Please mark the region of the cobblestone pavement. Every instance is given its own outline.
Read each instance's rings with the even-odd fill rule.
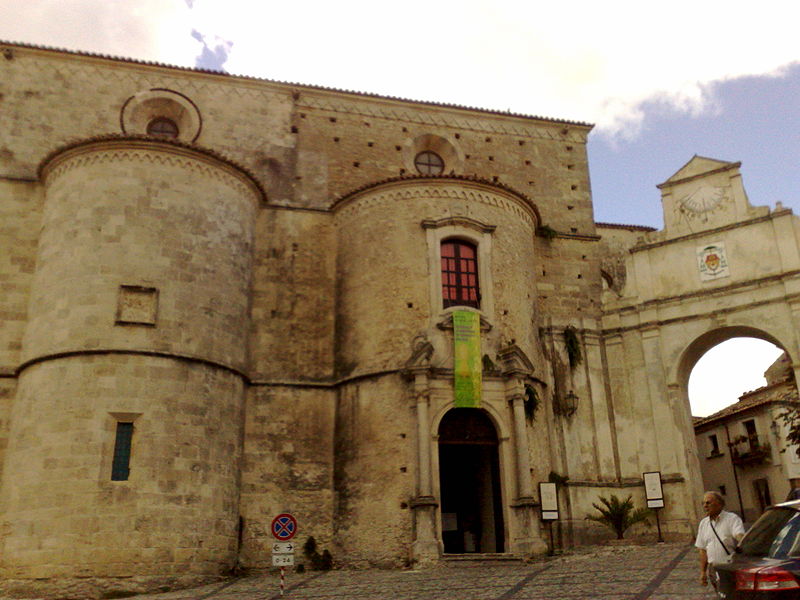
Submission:
[[[339,570],[323,573],[286,574],[285,600],[566,600],[570,599],[627,600],[711,600],[715,597],[707,587],[704,591],[697,581],[697,551],[685,544],[658,544],[649,546],[595,547],[560,556],[540,559],[529,563],[513,562],[447,562],[440,566],[415,570]],[[243,578],[182,591],[134,596],[135,600],[279,600],[279,576],[273,575]]]

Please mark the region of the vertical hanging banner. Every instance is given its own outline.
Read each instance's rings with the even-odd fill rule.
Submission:
[[[479,408],[481,403],[482,375],[482,363],[480,341],[480,317],[478,313],[467,311],[455,311],[452,313],[454,332],[454,390],[455,394],[454,403],[456,407],[468,407]]]

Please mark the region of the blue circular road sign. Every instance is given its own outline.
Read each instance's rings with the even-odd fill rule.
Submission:
[[[291,514],[283,513],[274,518],[271,525],[271,530],[274,537],[281,541],[287,541],[294,537],[297,531],[297,521]]]

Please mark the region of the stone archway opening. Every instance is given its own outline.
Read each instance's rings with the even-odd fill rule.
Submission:
[[[762,385],[764,371],[770,366],[770,356],[774,356],[773,363],[784,349],[780,341],[768,332],[749,326],[725,326],[711,330],[696,338],[683,350],[672,375],[687,405],[691,405],[693,416],[702,416],[694,413],[694,405],[700,401],[699,396],[703,394],[703,386],[695,388],[695,379],[702,380],[709,379],[713,385],[715,378],[718,383],[735,369],[744,372],[753,373],[753,389]],[[712,359],[717,353],[722,360],[710,368],[705,368],[702,359],[708,354]],[[760,347],[759,354],[767,357],[762,360],[754,360],[753,350]],[[691,377],[693,385],[692,395],[689,388]],[[732,398],[727,404],[735,402],[738,397]],[[691,398],[695,394],[699,398]]]
[[[498,435],[495,426],[484,410],[470,408],[456,408],[448,412],[441,421],[439,428],[439,463],[442,527],[442,540],[445,554],[480,553],[496,553],[505,551],[504,527],[500,486]]]
[[[752,337],[732,337],[709,348],[698,358],[691,370],[688,382],[688,394],[692,415],[698,417],[706,417],[736,402],[742,394],[754,390],[767,384],[764,373],[783,353],[783,349],[769,341]]]
[[[717,491],[726,499],[729,509],[739,513],[746,522],[751,522],[761,514],[766,506],[784,498],[789,490],[788,481],[796,469],[787,463],[780,452],[784,444],[781,433],[779,401],[786,398],[796,386],[791,360],[777,340],[762,331],[741,327],[729,327],[711,331],[697,339],[687,348],[679,371],[691,410],[693,437],[698,467],[698,481],[705,490]]]

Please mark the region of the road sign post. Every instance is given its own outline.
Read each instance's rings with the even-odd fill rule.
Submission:
[[[273,535],[278,541],[272,544],[272,565],[280,567],[280,595],[283,596],[285,588],[285,567],[294,565],[294,555],[295,543],[290,541],[295,536],[298,528],[296,519],[291,514],[285,513],[281,513],[274,518],[271,524],[271,531]]]

